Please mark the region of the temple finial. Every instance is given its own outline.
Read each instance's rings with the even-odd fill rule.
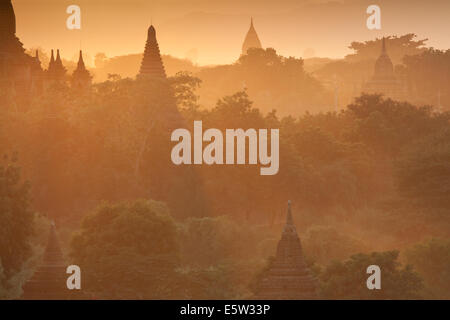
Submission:
[[[242,46],[242,50],[241,55],[246,55],[249,48],[262,48],[262,46],[256,31],[253,24],[253,17],[251,17],[251,23],[243,44]]]
[[[293,225],[293,221],[291,209],[291,200],[288,200],[288,208],[286,224],[289,225]]]

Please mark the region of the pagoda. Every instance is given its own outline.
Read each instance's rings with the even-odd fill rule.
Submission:
[[[41,66],[41,63],[38,50],[36,50],[34,60],[35,58],[35,62],[32,66],[31,71],[34,76],[32,78],[31,90],[32,94],[36,95],[40,95],[43,91],[44,79],[44,72]]]
[[[7,90],[14,92],[23,97],[28,96],[31,92],[33,82],[38,86],[37,82],[42,81],[40,76],[42,69],[36,58],[26,54],[22,44],[16,35],[16,20],[13,6],[10,0],[0,0],[0,89]]]
[[[148,30],[147,40],[143,57],[138,77],[141,78],[162,79],[166,79],[166,74],[164,66],[161,57],[158,43],[156,37],[156,31],[152,24]]]
[[[51,82],[62,82],[65,80],[66,74],[67,69],[63,66],[61,58],[59,48],[57,51],[57,55],[55,60],[54,55],[54,51],[52,48],[51,53],[51,57],[48,68],[47,73],[47,80]]]
[[[250,27],[248,31],[242,46],[242,55],[246,55],[249,48],[262,48],[261,42],[260,41],[253,24],[253,18],[251,18],[251,22]]]
[[[23,292],[22,299],[27,300],[60,300],[77,299],[81,298],[78,290],[69,290],[66,285],[67,278],[71,275],[66,274],[66,267],[56,232],[54,223],[52,223],[47,246],[44,254],[42,263],[37,269],[31,279],[26,282],[23,288]]]
[[[400,99],[404,98],[404,89],[400,81],[395,77],[393,64],[387,52],[386,45],[386,40],[383,36],[382,41],[381,53],[375,63],[374,72],[372,77],[365,85],[363,91],[367,93],[376,94],[382,94],[388,97],[396,99]]]
[[[73,73],[72,78],[72,87],[77,88],[83,90],[90,87],[92,81],[92,77],[89,72],[86,68],[84,63],[82,51],[80,50],[78,63],[77,67]]]
[[[306,264],[303,256],[301,244],[293,220],[291,210],[291,203],[289,200],[288,205],[287,219],[277,249],[275,258],[270,264],[268,269],[257,286],[255,296],[257,299],[288,300],[313,299],[317,299],[317,281]]]

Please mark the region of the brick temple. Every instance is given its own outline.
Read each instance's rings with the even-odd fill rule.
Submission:
[[[156,37],[156,31],[152,24],[148,30],[147,36],[147,40],[141,65],[140,70],[138,77],[144,78],[161,79],[166,79],[166,74],[165,70],[160,53],[159,46]]]
[[[388,97],[395,99],[400,100],[405,98],[405,89],[401,81],[396,78],[394,71],[394,67],[392,62],[388,54],[387,49],[386,42],[386,38],[383,37],[382,42],[382,46],[380,55],[376,61],[374,69],[374,73],[372,77],[365,85],[363,91],[368,93],[375,94],[382,94]]]
[[[286,224],[283,229],[281,239],[278,244],[275,258],[271,263],[268,270],[266,271],[257,287],[255,298],[259,299],[290,300],[313,299],[317,298],[317,281],[306,264],[303,256],[301,244],[293,220],[291,209],[291,203],[289,200]]]
[[[66,273],[67,264],[66,264],[61,250],[56,232],[54,223],[52,223],[49,234],[48,243],[41,264],[36,270],[31,279],[28,280],[23,287],[23,294],[21,299],[28,300],[61,300],[84,299],[79,290],[69,290],[66,285],[67,278],[71,275],[67,274]]]

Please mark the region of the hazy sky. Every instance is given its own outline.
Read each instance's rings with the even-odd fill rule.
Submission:
[[[280,54],[301,57],[305,49],[312,48],[317,56],[342,57],[350,52],[347,47],[351,41],[362,41],[385,35],[415,33],[422,38],[429,38],[429,45],[442,49],[450,48],[450,0],[346,0],[340,1],[298,0],[78,0],[13,0],[17,22],[17,33],[25,47],[61,48],[63,57],[70,59],[74,57],[81,46],[91,56],[104,51],[109,57],[117,55],[142,52],[145,44],[147,28],[152,21],[156,28],[161,52],[184,58],[188,52],[196,50],[199,64],[230,63],[239,56],[243,39],[248,29],[250,17],[254,18],[255,26],[264,47],[274,47]],[[366,7],[371,4],[378,4],[381,8],[382,28],[379,32],[366,29]],[[67,7],[72,4],[80,5],[82,15],[82,30],[66,30]]]

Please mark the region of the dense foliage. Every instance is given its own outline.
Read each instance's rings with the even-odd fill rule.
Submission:
[[[81,93],[63,84],[51,87],[25,110],[18,110],[11,96],[4,96],[0,116],[0,144],[3,152],[18,152],[20,161],[0,167],[0,234],[1,246],[0,283],[8,282],[30,256],[32,214],[29,209],[41,212],[56,220],[65,251],[70,247],[72,260],[82,267],[86,288],[96,298],[225,298],[248,297],[251,281],[266,264],[267,257],[273,255],[285,217],[285,204],[288,199],[293,200],[295,221],[308,259],[322,281],[324,298],[413,298],[421,296],[447,296],[449,288],[436,284],[446,277],[447,260],[432,251],[446,253],[450,227],[449,178],[449,113],[373,95],[361,95],[340,112],[319,112],[283,116],[260,106],[265,97],[257,92],[275,88],[286,98],[295,93],[295,101],[303,99],[308,108],[308,92],[321,92],[320,83],[304,72],[302,59],[282,58],[273,50],[267,49],[244,56],[230,68],[228,80],[236,86],[211,105],[202,106],[198,95],[202,82],[188,73],[180,73],[165,82],[125,79],[112,74],[107,81],[96,84],[88,91]],[[174,166],[170,159],[170,134],[176,127],[192,130],[193,120],[202,120],[204,128],[278,128],[280,132],[280,170],[276,176],[260,176],[258,166]],[[384,292],[368,294],[361,289],[366,279],[365,266],[378,263],[386,270]],[[406,250],[429,237],[441,237],[443,242],[416,247],[404,258],[417,269],[400,266],[397,252],[385,252],[394,249]],[[248,73],[259,75],[247,80],[254,87],[243,90],[237,79]],[[282,88],[278,85],[289,76],[293,79]],[[67,240],[73,230],[77,232],[69,247]],[[288,100],[281,103],[296,109],[297,105]],[[30,191],[21,178],[31,181]],[[340,287],[355,279],[354,286]],[[211,77],[220,82],[214,70]]]

